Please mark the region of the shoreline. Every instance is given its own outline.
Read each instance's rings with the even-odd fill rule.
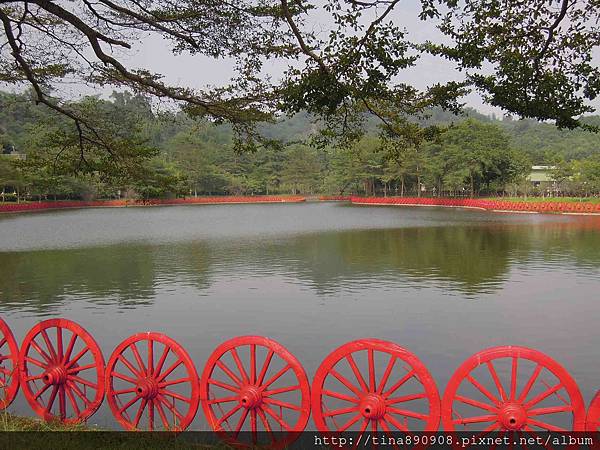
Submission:
[[[179,199],[71,201],[52,201],[21,203],[8,203],[0,204],[0,214],[22,213],[58,210],[96,208],[115,208],[196,205],[259,204],[284,203],[303,203],[308,201],[327,202],[346,202],[354,205],[367,206],[440,207],[445,208],[467,209],[499,213],[526,214],[556,214],[586,216],[600,216],[600,203],[573,201],[560,202],[552,201],[512,201],[477,199],[436,198],[416,197],[368,197],[346,196],[322,196],[308,199],[303,196],[224,196],[222,197],[202,197]]]

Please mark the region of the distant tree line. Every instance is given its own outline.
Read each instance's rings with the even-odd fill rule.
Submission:
[[[231,126],[191,119],[182,113],[154,112],[149,98],[116,91],[108,100],[88,96],[70,107],[94,112],[97,124],[104,132],[99,140],[111,135],[111,148],[118,148],[118,155],[82,150],[79,139],[65,140],[68,121],[51,110],[37,108],[30,102],[29,93],[17,94],[0,93],[0,146],[26,155],[25,161],[6,155],[0,157],[0,185],[4,200],[39,199],[140,197],[149,198],[169,196],[290,194],[471,196],[536,193],[527,179],[533,164],[551,165],[551,177],[564,193],[594,195],[600,193],[600,136],[583,130],[558,130],[554,126],[527,120],[495,119],[469,109],[464,117],[433,109],[421,125],[436,127],[441,131],[416,144],[407,140],[387,139],[372,125],[365,136],[348,146],[311,145],[310,138],[319,126],[308,114],[302,113],[262,126],[261,133],[279,145],[260,146],[239,152]],[[583,119],[593,125],[600,124],[600,116]]]

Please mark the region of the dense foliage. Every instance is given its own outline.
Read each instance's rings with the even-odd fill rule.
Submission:
[[[597,135],[583,130],[559,131],[553,126],[528,120],[499,120],[469,110],[467,115],[458,117],[440,110],[432,110],[422,126],[435,126],[447,130],[425,145],[414,145],[381,138],[373,121],[364,137],[350,147],[316,147],[307,145],[311,135],[318,133],[318,124],[305,112],[262,127],[261,133],[270,139],[282,141],[286,145],[255,148],[253,152],[237,152],[231,125],[215,126],[207,121],[193,120],[180,113],[155,113],[148,98],[125,93],[113,93],[110,100],[87,98],[71,107],[84,109],[89,103],[109,117],[95,116],[94,120],[108,125],[112,140],[122,146],[119,165],[103,151],[85,152],[86,170],[78,157],[59,158],[65,152],[72,152],[75,157],[80,149],[77,140],[66,146],[60,137],[66,120],[56,113],[33,106],[25,95],[0,94],[0,143],[6,150],[14,149],[27,155],[25,162],[7,157],[0,158],[0,185],[5,186],[5,192],[33,198],[81,198],[130,196],[155,197],[172,195],[281,194],[448,195],[494,195],[500,193],[532,193],[531,184],[525,181],[532,163],[556,165],[552,175],[558,184],[569,185],[580,194],[592,194],[600,191],[600,140]],[[599,121],[597,117],[588,117],[589,122]]]

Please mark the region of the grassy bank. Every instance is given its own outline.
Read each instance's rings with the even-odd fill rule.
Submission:
[[[34,418],[17,416],[6,412],[0,412],[0,432],[14,431],[35,432],[73,431],[93,431],[98,429],[83,424],[73,425],[66,425],[59,422],[46,422]]]

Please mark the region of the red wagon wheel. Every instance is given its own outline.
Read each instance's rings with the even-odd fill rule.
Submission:
[[[577,384],[564,368],[550,357],[538,351],[521,347],[506,346],[487,349],[472,356],[459,367],[450,380],[442,402],[442,420],[445,431],[453,431],[459,426],[466,431],[474,430],[489,432],[498,430],[507,431],[583,431],[585,421],[585,406]]]
[[[65,423],[76,423],[86,420],[98,409],[104,399],[104,360],[99,347],[91,335],[79,325],[66,319],[51,319],[42,322],[33,327],[24,339],[19,358],[21,387],[28,402],[34,411],[46,421],[59,420]]]
[[[199,401],[198,375],[193,362],[182,346],[168,336],[153,332],[135,334],[122,342],[114,351],[107,365],[106,380],[107,399],[111,410],[117,421],[127,430],[160,430],[181,431],[186,429],[192,422],[197,412]]]
[[[279,343],[259,335],[233,338],[219,346],[213,353],[206,364],[201,380],[201,400],[203,409],[211,427],[224,439],[239,446],[251,446],[265,444],[270,448],[284,448],[296,439],[306,426],[310,413],[310,388],[306,374],[300,362]],[[268,442],[260,442],[261,437]]]
[[[351,342],[343,345],[328,355],[317,370],[312,387],[312,408],[315,425],[323,433],[354,431],[361,433],[366,431],[379,432],[437,431],[440,418],[440,398],[435,382],[427,369],[417,357],[405,349],[393,343],[374,339],[364,339]]]
[[[18,346],[10,329],[6,323],[0,318],[0,411],[6,408],[11,404],[15,397],[19,387],[18,364]]]
[[[592,432],[596,432],[600,431],[600,390],[594,398],[591,403],[588,412],[586,422],[586,430]]]

